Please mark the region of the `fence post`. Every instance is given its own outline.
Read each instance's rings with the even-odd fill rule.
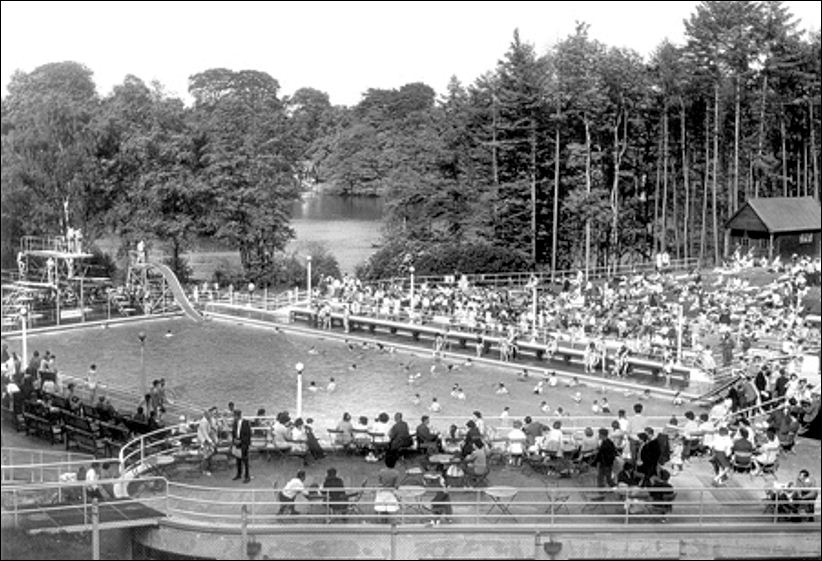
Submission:
[[[397,558],[396,551],[396,540],[398,531],[396,522],[391,524],[390,543],[390,559],[393,560]]]
[[[100,541],[99,518],[99,510],[98,499],[94,497],[92,504],[92,559],[96,561],[100,559]]]
[[[248,520],[248,510],[246,505],[242,505],[241,510],[241,552],[237,559],[246,559],[248,556],[248,534],[247,530]]]

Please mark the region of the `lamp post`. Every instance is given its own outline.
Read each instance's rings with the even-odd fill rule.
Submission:
[[[312,268],[311,266],[312,262],[312,258],[310,255],[306,257],[307,263],[307,294],[309,308],[311,306],[312,300]]]
[[[27,306],[23,305],[18,308],[18,313],[20,317],[21,324],[22,340],[22,360],[24,365],[27,365],[28,358],[27,345],[27,333],[28,313]]]
[[[412,264],[409,268],[410,276],[410,308],[413,313],[414,308],[415,286],[415,268]]]
[[[295,367],[297,374],[297,385],[296,408],[296,414],[297,418],[302,417],[302,373],[305,365],[301,362],[297,362]]]
[[[677,364],[681,364],[682,360],[682,343],[684,322],[683,313],[683,305],[678,303],[678,316],[677,339],[677,353],[676,358]]]
[[[538,299],[537,286],[538,282],[536,277],[532,277],[532,282],[531,280],[532,288],[532,337],[536,338],[537,334],[537,317]]]
[[[141,379],[142,397],[146,394],[147,390],[146,383],[146,373],[144,356],[145,354],[145,345],[146,333],[141,330],[138,334],[138,338],[140,342],[140,352],[141,374]]]

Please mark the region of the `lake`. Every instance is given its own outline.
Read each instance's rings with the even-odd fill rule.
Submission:
[[[286,245],[286,252],[304,253],[310,244],[321,243],[336,257],[342,273],[347,272],[353,274],[356,266],[365,261],[376,251],[375,245],[380,243],[384,203],[382,197],[346,197],[314,191],[303,194],[302,198],[293,203],[291,224],[297,237]],[[224,247],[215,240],[203,239],[198,241],[196,250],[186,254],[196,279],[211,280],[215,268],[240,270],[239,252]]]
[[[345,197],[310,191],[292,205],[292,226],[296,233],[296,239],[288,244],[287,251],[298,251],[310,243],[324,243],[337,259],[342,273],[353,273],[356,266],[366,260],[375,250],[374,245],[379,243],[381,238],[381,221],[384,207],[382,197]]]

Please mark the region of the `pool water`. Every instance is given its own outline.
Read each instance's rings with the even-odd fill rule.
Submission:
[[[435,396],[442,405],[441,414],[431,414],[435,427],[444,428],[454,420],[436,420],[443,415],[469,418],[473,410],[480,410],[486,418],[498,416],[507,404],[512,418],[544,417],[538,406],[545,399],[553,412],[559,405],[572,415],[591,415],[591,402],[607,397],[613,414],[601,414],[600,426],[609,426],[621,407],[631,414],[637,395],[625,396],[622,390],[610,388],[604,394],[601,386],[566,388],[562,376],[558,387],[547,388],[541,396],[533,393],[537,378],[521,381],[516,378],[521,367],[505,368],[476,364],[465,366],[456,360],[434,361],[429,351],[414,354],[373,347],[364,350],[360,345],[322,337],[322,332],[309,336],[221,321],[195,323],[182,317],[29,336],[28,352],[49,350],[57,356],[58,368],[66,374],[83,378],[92,363],[96,363],[101,383],[134,391],[135,410],[140,397],[141,376],[139,331],[146,332],[145,351],[146,378],[150,386],[152,379],[165,378],[171,397],[201,406],[225,408],[230,400],[248,416],[263,407],[270,416],[286,409],[294,417],[296,406],[296,362],[304,363],[303,416],[315,417],[318,429],[334,426],[344,411],[373,418],[380,412],[402,411],[413,430]],[[689,407],[672,407],[670,399],[654,398],[644,402],[646,415],[682,416]],[[462,387],[467,398],[463,401],[449,395],[455,382]],[[498,383],[503,382],[511,393],[502,396],[495,393]],[[324,390],[332,376],[336,381],[336,390],[330,393]],[[314,393],[306,389],[313,380],[322,389]],[[11,340],[10,349],[19,351],[19,341]],[[420,393],[420,405],[412,404],[414,393]],[[578,404],[572,397],[578,390],[583,398]],[[411,385],[408,381],[408,373],[417,376]],[[542,372],[531,368],[532,377]]]

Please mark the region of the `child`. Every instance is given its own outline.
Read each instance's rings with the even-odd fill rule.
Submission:
[[[421,402],[421,397],[419,393],[415,393],[411,400],[413,405],[418,406]]]
[[[500,382],[499,382],[495,393],[499,395],[507,395],[509,392],[507,388],[504,383]]]
[[[326,391],[330,393],[335,391],[336,387],[335,377],[330,377],[328,385],[327,383]]]
[[[643,400],[649,400],[651,396],[650,391],[650,389],[645,389],[642,394],[638,397],[638,399]]]
[[[684,400],[681,395],[681,391],[677,391],[672,401],[673,405],[677,407],[682,406],[684,402]]]
[[[544,381],[540,380],[534,388],[533,391],[534,394],[542,394],[544,389]]]
[[[550,407],[547,403],[546,401],[542,401],[540,405],[540,410],[541,410],[543,414],[548,414],[550,411]]]
[[[558,379],[556,374],[557,373],[552,371],[549,376],[548,381],[549,388],[550,387],[556,387],[558,383]]]
[[[314,381],[312,381],[309,383],[308,390],[314,393],[316,393],[319,389]]]
[[[596,414],[595,415],[600,413],[601,409],[598,400],[594,399],[593,402],[591,409],[592,413]]]
[[[578,406],[581,402],[582,398],[581,392],[577,391],[573,396],[573,399]]]
[[[682,456],[684,447],[683,438],[678,436],[673,438],[671,449],[671,457],[670,462],[672,470],[671,476],[675,476],[683,471],[683,458]]]
[[[441,412],[441,406],[436,397],[433,397],[432,400],[431,404],[429,406],[429,410],[436,413]]]
[[[600,411],[604,414],[609,414],[611,413],[610,406],[608,402],[607,398],[603,397],[600,404]]]
[[[500,422],[501,426],[506,426],[508,419],[510,415],[510,408],[509,406],[505,406],[501,414],[500,415]]]

